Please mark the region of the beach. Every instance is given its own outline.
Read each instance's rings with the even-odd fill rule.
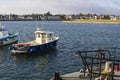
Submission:
[[[73,19],[75,20],[70,20],[64,21],[62,22],[73,23],[91,23],[104,24],[120,24],[120,20],[95,20],[83,19]]]

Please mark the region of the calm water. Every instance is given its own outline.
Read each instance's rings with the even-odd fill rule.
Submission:
[[[8,30],[10,32],[19,32],[19,37],[18,35],[19,42],[23,42],[33,40],[34,38],[34,31],[36,30],[36,26],[37,26],[46,30],[52,31],[59,35],[60,38],[58,43],[57,50],[48,52],[42,55],[22,55],[14,56],[10,55],[10,53],[8,49],[9,46],[1,47],[0,48],[0,80],[49,80],[54,74],[54,72],[59,72],[62,74],[68,73],[69,72],[78,71],[82,66],[80,58],[74,55],[74,54],[77,50],[81,50],[96,49],[104,47],[120,47],[120,25],[102,24],[75,24],[71,23],[53,22],[29,22],[25,21],[27,22],[1,22]]]

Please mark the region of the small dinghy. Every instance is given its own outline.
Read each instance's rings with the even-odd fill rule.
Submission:
[[[5,30],[1,24],[0,26],[0,46],[2,46],[10,44],[17,43],[18,42],[17,37],[18,33],[13,34],[9,33],[8,32],[6,29]]]
[[[14,54],[31,53],[42,52],[47,50],[55,48],[57,46],[57,42],[59,38],[60,37],[55,36],[53,32],[45,31],[39,29],[39,28],[34,32],[35,36],[35,40],[28,42],[21,43],[17,44],[13,44],[13,45],[9,47],[9,50]]]

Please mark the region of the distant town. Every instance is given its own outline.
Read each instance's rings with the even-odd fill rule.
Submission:
[[[9,15],[7,14],[2,15],[4,14],[0,14],[0,21],[56,21],[71,20],[78,19],[85,20],[83,19],[88,20],[103,20],[101,19],[106,20],[120,20],[120,16],[116,15],[108,15],[100,14],[102,15],[92,14],[81,14],[83,13],[77,14],[73,14],[69,15],[61,14],[53,15],[49,12],[48,12],[44,14],[36,14],[24,15],[10,14]]]

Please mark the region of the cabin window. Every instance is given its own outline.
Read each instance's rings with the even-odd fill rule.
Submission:
[[[38,34],[38,38],[40,38],[40,34]]]
[[[42,38],[46,38],[46,34],[44,32],[42,35]]]
[[[3,36],[8,36],[8,32],[5,31],[1,34],[3,34]]]
[[[52,34],[49,34],[49,37],[52,38]]]

